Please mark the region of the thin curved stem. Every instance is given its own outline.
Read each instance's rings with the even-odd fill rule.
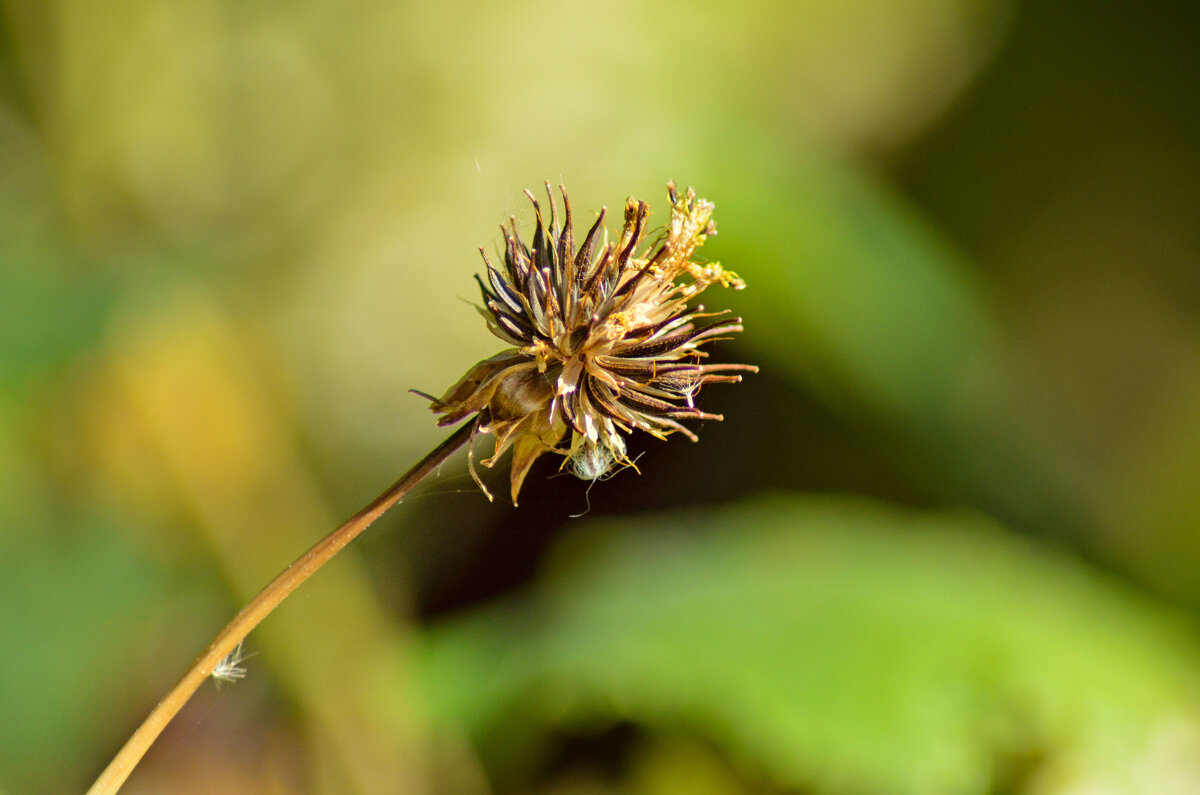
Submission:
[[[111,795],[117,792],[152,744],[218,664],[268,615],[299,586],[430,474],[470,438],[475,423],[469,421],[452,434],[373,501],[311,548],[281,573],[241,610],[215,638],[168,694],[155,708],[124,745],[88,791],[88,795]]]

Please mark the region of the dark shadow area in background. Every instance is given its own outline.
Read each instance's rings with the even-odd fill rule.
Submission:
[[[1016,226],[1023,228],[1035,219],[1051,196],[1089,197],[1115,214],[1147,202],[1165,213],[1164,221],[1193,239],[1199,231],[1195,216],[1200,189],[1200,4],[1167,0],[1145,2],[1027,2],[1018,4],[1012,29],[996,58],[946,112],[910,145],[880,165],[890,169],[903,194],[922,208],[995,279],[1011,279],[1012,263],[1001,256]],[[1134,268],[1141,277],[1184,276],[1193,298],[1200,293],[1200,263],[1193,263],[1186,273],[1164,274],[1154,251],[1142,262],[1094,263],[1099,273],[1111,268]]]
[[[698,399],[704,409],[721,413],[728,419],[694,427],[701,439],[694,444],[678,434],[663,442],[643,433],[633,434],[629,450],[642,474],[628,470],[592,485],[557,470],[562,459],[547,456],[537,462],[527,479],[518,509],[505,508],[490,514],[494,522],[473,536],[464,554],[463,534],[472,532],[458,523],[427,535],[412,553],[418,559],[409,565],[417,572],[442,571],[442,577],[420,584],[418,611],[429,618],[488,600],[528,581],[536,572],[548,546],[577,519],[570,518],[587,510],[586,519],[727,503],[742,496],[763,492],[791,490],[812,493],[852,493],[919,508],[938,504],[930,484],[917,483],[879,434],[868,435],[864,428],[834,414],[810,395],[771,375],[768,368],[735,387],[710,386]],[[474,501],[480,496],[460,493],[420,508],[423,514],[416,527],[453,522],[442,500]],[[499,502],[507,498],[507,464],[505,460],[495,473],[483,471]],[[746,359],[730,344],[721,353],[733,362]],[[457,565],[444,567],[434,564],[447,556],[458,557]],[[766,454],[760,454],[764,439],[774,440]]]

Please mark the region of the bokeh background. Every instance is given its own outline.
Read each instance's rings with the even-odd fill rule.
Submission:
[[[701,441],[636,439],[638,469],[589,486],[540,461],[517,508],[484,500],[457,459],[287,602],[247,641],[246,680],[201,690],[129,780],[128,793],[800,793],[816,795],[1182,795],[1200,791],[1200,5],[1168,0],[928,0],[542,3],[145,0],[0,1],[0,793],[80,792],[227,618],[290,560],[383,488],[441,437],[414,388],[437,393],[498,348],[471,307],[478,256],[510,213],[529,223],[523,189],[564,181],[581,216],[636,194],[665,218],[669,178],[715,201],[720,232],[702,251],[744,276],[747,290],[709,295],[746,318],[746,332],[718,355],[762,366],[744,385],[706,389],[700,403],[727,418],[700,428]]]

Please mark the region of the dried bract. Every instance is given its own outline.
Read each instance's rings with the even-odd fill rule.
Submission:
[[[515,217],[503,229],[504,262],[497,267],[481,248],[487,274],[477,277],[484,302],[480,310],[492,333],[513,347],[475,365],[439,399],[430,397],[442,427],[475,415],[475,435],[494,434],[496,452],[482,464],[490,467],[512,447],[511,491],[514,504],[530,465],[546,451],[567,456],[565,464],[579,477],[595,480],[617,465],[630,465],[623,436],[638,428],[660,438],[675,432],[697,439],[681,420],[722,420],[694,406],[696,391],[707,383],[741,381],[738,371],[756,372],[757,367],[741,364],[705,364],[705,344],[742,330],[741,320],[688,303],[712,284],[742,289],[742,279],[718,264],[695,261],[692,254],[715,230],[712,220],[713,204],[688,191],[680,197],[673,183],[667,186],[672,208],[668,225],[639,253],[648,229],[649,205],[631,198],[625,206],[623,229],[618,239],[610,242],[602,210],[578,246],[567,192],[562,187],[562,219],[547,182],[550,211],[549,225],[534,195],[527,191],[537,219],[529,245],[519,239]]]

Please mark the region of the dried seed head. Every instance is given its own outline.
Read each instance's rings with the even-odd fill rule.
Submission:
[[[484,306],[478,307],[493,334],[514,347],[476,364],[432,406],[442,427],[475,416],[475,435],[494,434],[496,452],[482,463],[489,468],[512,447],[511,492],[514,504],[529,468],[542,453],[551,452],[566,456],[565,466],[582,479],[597,480],[615,465],[628,464],[624,436],[636,428],[661,438],[678,431],[695,441],[697,437],[679,421],[690,419],[723,419],[695,408],[694,395],[705,383],[741,381],[740,371],[756,372],[756,367],[740,364],[701,364],[704,344],[742,330],[741,319],[687,305],[711,284],[743,289],[742,279],[715,263],[696,262],[692,254],[715,230],[712,205],[689,190],[681,197],[672,183],[667,186],[672,209],[668,226],[639,254],[648,230],[649,205],[631,198],[625,205],[623,230],[616,242],[608,240],[604,208],[577,247],[568,195],[562,186],[562,220],[547,182],[550,211],[549,226],[535,197],[527,191],[537,219],[529,245],[518,237],[515,218],[502,228],[504,240],[503,264],[496,266],[483,251],[485,276],[477,276]]]

